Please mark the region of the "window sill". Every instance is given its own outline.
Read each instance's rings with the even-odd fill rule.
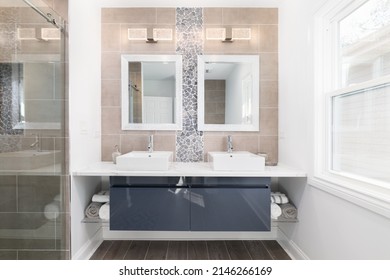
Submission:
[[[382,188],[371,189],[367,187],[363,188],[359,186],[352,188],[352,186],[344,184],[341,180],[334,180],[330,181],[328,178],[312,177],[308,177],[308,184],[313,187],[326,192],[347,201],[366,209],[390,219],[390,190]]]

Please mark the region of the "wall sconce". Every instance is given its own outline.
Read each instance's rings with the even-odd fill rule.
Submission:
[[[61,33],[60,29],[54,28],[42,28],[41,31],[41,39],[46,41],[51,40],[60,40],[61,38]]]
[[[18,40],[37,40],[36,31],[36,29],[34,28],[17,28],[17,36]]]
[[[128,39],[134,41],[145,41],[148,43],[156,43],[159,41],[169,41],[173,39],[173,33],[172,29],[168,28],[129,28],[128,31]]]
[[[209,40],[220,40],[225,43],[230,43],[234,41],[235,40],[250,40],[251,38],[251,29],[249,28],[237,28],[228,27],[224,28],[206,28],[206,39]]]
[[[18,40],[39,40],[43,41],[56,40],[60,40],[61,38],[61,33],[60,29],[54,28],[18,28],[17,31]]]

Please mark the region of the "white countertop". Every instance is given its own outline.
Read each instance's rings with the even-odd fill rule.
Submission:
[[[281,164],[276,165],[278,166],[266,166],[264,171],[217,171],[213,170],[209,162],[186,163],[180,162],[173,162],[168,171],[125,171],[117,170],[116,165],[111,162],[98,162],[91,165],[84,169],[77,170],[72,173],[73,176],[183,176],[206,177],[285,177],[306,177],[307,175],[305,171],[304,171]]]

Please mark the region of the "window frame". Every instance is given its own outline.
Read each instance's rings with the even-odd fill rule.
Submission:
[[[331,169],[332,157],[332,98],[346,93],[380,84],[390,83],[390,75],[377,78],[357,84],[349,86],[341,86],[341,69],[339,61],[340,57],[338,40],[339,41],[338,25],[340,20],[344,18],[369,0],[329,0],[315,13],[314,20],[313,40],[314,52],[314,106],[313,115],[314,119],[313,136],[314,141],[313,150],[313,172],[308,181],[312,185],[349,200],[390,218],[390,182],[386,182],[364,177],[358,175],[335,171]]]

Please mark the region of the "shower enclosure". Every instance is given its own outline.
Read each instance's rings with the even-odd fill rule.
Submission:
[[[68,1],[19,0],[0,0],[0,259],[70,259],[69,200],[68,144],[67,123],[67,56],[66,23],[63,10]],[[57,13],[60,6],[63,14]]]

